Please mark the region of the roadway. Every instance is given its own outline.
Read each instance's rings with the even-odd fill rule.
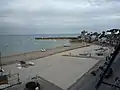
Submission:
[[[87,80],[84,85],[80,87],[78,85],[79,89],[78,87],[76,90],[97,90],[94,88],[96,87],[95,86],[98,81],[100,77],[99,76],[100,72],[96,75],[98,76],[93,76],[89,75],[88,78],[89,76],[89,83]],[[120,72],[119,68],[120,64],[120,53],[119,53],[116,58],[115,62],[113,63],[111,67],[112,67],[114,72],[112,77],[111,77],[108,79],[104,79],[104,81],[111,83],[113,83],[116,76],[120,77]],[[100,89],[97,89],[98,90],[117,90],[119,89],[113,88],[112,87],[107,85],[101,84],[102,85],[98,88]]]

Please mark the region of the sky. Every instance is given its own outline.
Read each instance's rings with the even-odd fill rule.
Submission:
[[[93,31],[97,31],[99,32],[113,28],[120,28],[120,0],[0,0],[0,34],[52,34],[71,33],[80,33],[81,30]]]

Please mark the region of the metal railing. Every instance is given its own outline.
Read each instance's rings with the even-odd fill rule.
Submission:
[[[107,66],[104,71],[101,75],[101,76],[98,82],[95,87],[96,89],[100,89],[98,88],[102,85],[101,84],[111,85],[112,87],[112,85],[116,87],[116,88],[120,88],[119,86],[105,82],[104,81],[104,77],[111,66],[113,62],[118,54],[120,50],[120,42],[116,47],[115,51],[114,51],[112,56],[107,65]]]

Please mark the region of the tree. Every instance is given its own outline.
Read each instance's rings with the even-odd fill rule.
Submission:
[[[117,43],[119,40],[118,41],[119,36],[118,38],[119,34],[120,33],[116,33],[119,32],[119,29],[111,29],[106,31],[112,33],[108,35],[107,36],[107,40],[111,43],[109,44],[113,44],[112,45]]]
[[[93,32],[95,33],[91,34],[95,36],[95,41],[98,41],[98,38],[100,34],[97,32]]]
[[[106,36],[105,33],[105,31],[102,31],[102,33],[100,37],[98,38],[102,39],[101,38]]]
[[[81,32],[81,38],[84,40],[82,41],[86,41],[86,34],[89,32],[84,30],[82,31]]]

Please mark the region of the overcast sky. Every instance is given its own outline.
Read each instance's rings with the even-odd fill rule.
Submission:
[[[120,28],[120,0],[0,0],[0,34],[30,34],[57,33],[78,33],[82,30],[85,29],[89,31],[100,31],[109,29],[114,28]]]

